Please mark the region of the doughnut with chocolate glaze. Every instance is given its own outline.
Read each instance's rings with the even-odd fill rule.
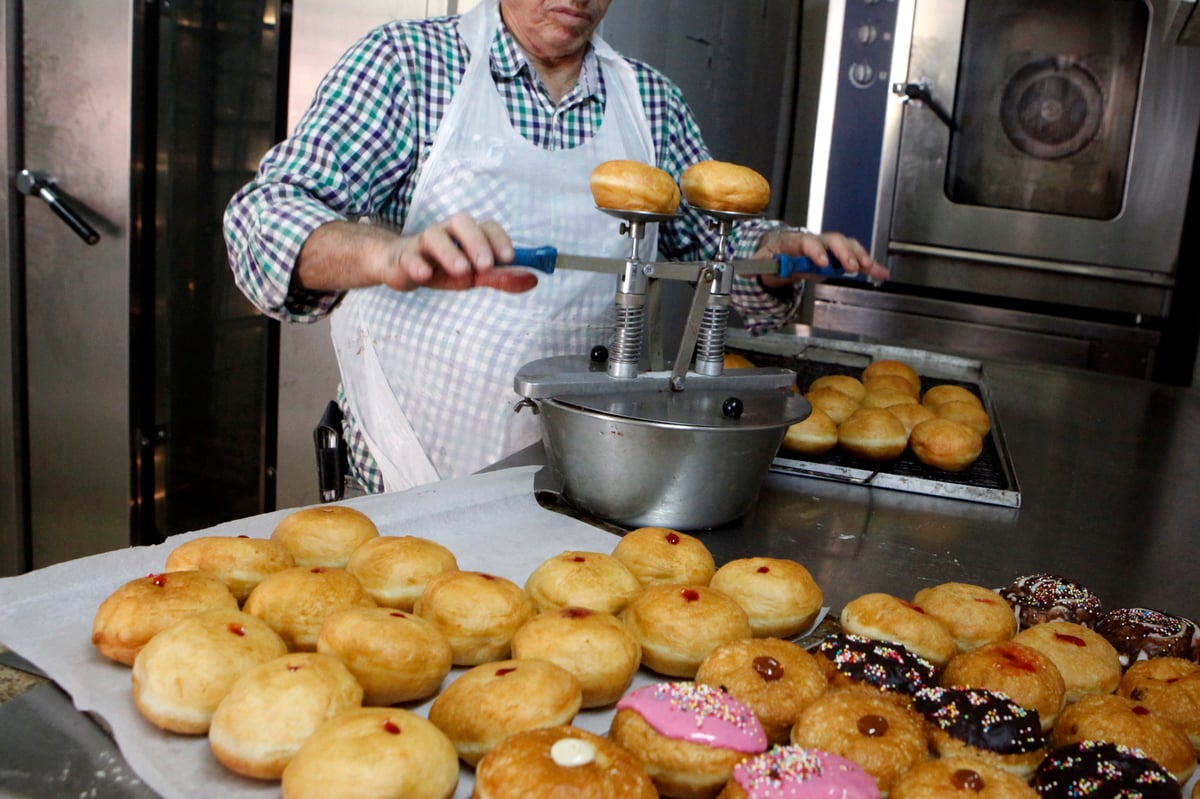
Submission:
[[[882,794],[886,795],[900,774],[929,757],[924,725],[919,715],[893,701],[859,692],[834,691],[819,698],[804,711],[792,729],[791,742],[802,747],[833,753],[854,761],[874,778]]]
[[[709,587],[722,591],[733,598],[748,614],[753,635],[760,637],[790,638],[808,629],[814,622],[822,607],[823,592],[810,573],[803,565],[793,560],[767,557],[750,557],[731,560],[720,567],[710,581]]]
[[[878,799],[880,792],[875,780],[856,763],[838,755],[792,745],[773,747],[766,752],[747,759],[735,766],[733,776],[716,799],[776,799],[782,797],[797,799]]]
[[[684,799],[704,799],[715,796],[732,776],[735,765],[747,757],[765,751],[768,745],[767,737],[754,713],[741,701],[711,686],[686,682],[660,682],[634,690],[620,700],[609,730],[609,738],[630,751],[641,761],[662,795]]]
[[[791,728],[803,710],[827,690],[828,684],[817,660],[796,643],[775,638],[753,638],[720,644],[704,659],[696,673],[695,682],[726,691],[744,702],[758,717],[770,741],[776,744],[788,742]]]
[[[1155,610],[1144,608],[1121,608],[1109,611],[1096,623],[1094,629],[1114,646],[1118,653],[1121,664],[1126,667],[1139,660],[1164,656],[1184,658],[1200,664],[1200,629],[1192,620]]]
[[[926,761],[916,765],[902,776],[893,786],[889,799],[960,799],[966,795],[980,799],[1038,799],[1038,794],[1027,782],[1016,776],[976,758],[965,756],[957,756]]]
[[[641,527],[633,530],[621,537],[611,554],[620,561],[636,576],[643,587],[664,583],[673,583],[689,585],[707,585],[716,571],[715,560],[705,544],[699,539],[689,534],[661,527]]]
[[[1084,697],[1064,710],[1055,725],[1051,738],[1055,748],[1086,740],[1103,740],[1140,750],[1170,773],[1180,784],[1185,783],[1195,769],[1196,754],[1187,735],[1173,722],[1148,707],[1128,698],[1111,694],[1095,694]]]
[[[575,727],[561,726],[525,731],[508,737],[481,759],[476,768],[473,799],[526,799],[537,796],[569,796],[575,799],[657,799],[658,793],[642,765],[628,750],[607,739]]]
[[[1102,616],[1102,605],[1098,596],[1078,582],[1054,574],[1040,573],[1020,577],[999,592],[1013,608],[1018,622],[1018,630],[1051,621],[1068,621],[1091,628]]]
[[[519,628],[512,640],[513,659],[540,659],[555,663],[573,674],[581,684],[583,709],[612,705],[627,691],[641,662],[641,648],[634,636],[618,618],[611,614],[584,608],[570,607],[537,614]]]
[[[959,685],[984,688],[1004,694],[1027,709],[1037,711],[1043,732],[1050,730],[1065,704],[1065,683],[1057,667],[1051,659],[1038,650],[1013,641],[1001,641],[959,654],[948,663],[941,676],[943,686]]]
[[[1087,740],[1055,749],[1045,758],[1036,771],[1032,782],[1042,799],[1078,799],[1084,797],[1103,799],[1136,796],[1146,799],[1179,799],[1181,795],[1179,785],[1171,774],[1140,751],[1110,742]]]
[[[511,659],[478,665],[468,670],[448,685],[429,707],[428,718],[449,737],[461,760],[472,767],[506,737],[525,730],[570,725],[581,708],[582,696],[579,684],[574,676],[559,666],[548,661]]]
[[[975,757],[1023,779],[1029,778],[1046,753],[1048,745],[1036,712],[1027,710],[1006,696],[983,688],[958,687],[944,688],[922,688],[914,697],[914,706],[930,724],[930,741],[940,757],[963,755]]]
[[[1037,649],[1053,660],[1064,680],[1066,702],[1070,704],[1089,694],[1109,694],[1116,690],[1122,673],[1118,655],[1114,647],[1096,632],[1082,625],[1063,621],[1051,621],[1028,628],[1014,636],[1013,641]]]
[[[1117,690],[1118,695],[1127,697],[1173,721],[1187,734],[1194,747],[1200,753],[1200,665],[1182,658],[1168,657],[1159,657],[1136,662],[1127,669]]]
[[[910,704],[912,696],[919,688],[937,685],[936,668],[929,661],[914,654],[901,644],[876,640],[848,633],[836,633],[825,636],[815,651],[815,656],[826,665],[826,676],[835,688],[850,689],[860,688],[894,698],[906,705]]]

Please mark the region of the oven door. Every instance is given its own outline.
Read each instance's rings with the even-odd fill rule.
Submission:
[[[916,0],[906,75],[897,70],[893,90],[898,94],[927,92],[922,100],[904,102],[895,160],[895,182],[888,252],[899,257],[898,280],[933,282],[917,268],[905,271],[913,253],[956,258],[967,263],[985,260],[1033,270],[1069,273],[1086,269],[1109,278],[1167,286],[1175,270],[1200,112],[1200,92],[1195,91],[1200,52],[1164,44],[1165,18],[1146,0]],[[932,106],[940,105],[953,124],[945,123]]]

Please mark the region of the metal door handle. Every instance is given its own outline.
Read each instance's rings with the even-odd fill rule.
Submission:
[[[892,86],[893,93],[904,97],[908,100],[919,100],[933,112],[952,132],[959,128],[950,114],[932,94],[926,82],[911,83],[897,83]]]
[[[99,240],[101,235],[78,214],[54,189],[55,181],[45,174],[32,172],[26,169],[19,172],[16,179],[16,187],[21,194],[28,196],[38,196],[48,204],[53,212],[61,219],[88,245],[95,245]]]

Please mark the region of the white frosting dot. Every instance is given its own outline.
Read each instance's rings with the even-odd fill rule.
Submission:
[[[576,767],[590,764],[595,758],[596,750],[593,744],[584,740],[573,738],[563,738],[553,744],[550,751],[551,757],[557,765],[565,767]]]

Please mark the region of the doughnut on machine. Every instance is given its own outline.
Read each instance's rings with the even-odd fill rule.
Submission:
[[[713,259],[696,262],[656,262],[645,259],[641,251],[647,224],[671,220],[674,214],[599,208],[620,220],[620,233],[629,238],[630,254],[626,260],[559,254],[551,247],[519,251],[515,263],[551,272],[558,267],[616,274],[615,323],[609,346],[597,345],[590,353],[533,360],[520,369],[514,379],[515,390],[522,398],[515,411],[528,407],[540,417],[548,468],[566,502],[580,510],[624,526],[659,526],[688,530],[711,529],[735,520],[748,510],[790,425],[807,418],[812,408],[796,389],[796,373],[781,367],[725,369],[725,341],[734,275],[822,271],[806,259],[726,260],[724,243],[738,221],[757,214],[700,210],[721,240]],[[652,308],[660,280],[681,280],[695,285],[678,351],[670,363],[663,357],[661,327]]]

